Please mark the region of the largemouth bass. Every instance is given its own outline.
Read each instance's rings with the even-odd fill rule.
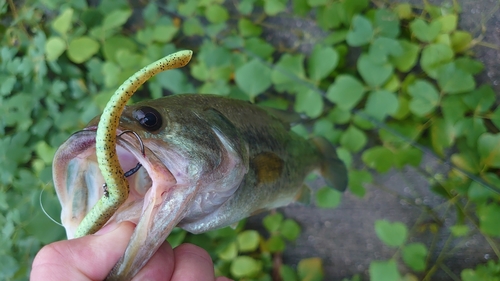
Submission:
[[[131,221],[137,225],[125,253],[109,275],[108,280],[130,280],[146,263],[164,241],[174,227],[178,226],[192,233],[200,233],[234,224],[240,220],[256,213],[286,205],[307,194],[303,180],[310,173],[318,169],[328,184],[342,191],[347,187],[347,172],[344,164],[337,157],[335,150],[329,142],[319,137],[307,140],[292,132],[288,123],[273,112],[248,102],[211,95],[185,94],[146,101],[125,107],[119,119],[117,131],[107,133],[120,136],[116,140],[116,154],[119,160],[119,171],[129,171],[126,179],[129,189],[129,194],[113,213],[107,224]],[[62,208],[61,219],[69,239],[74,238],[79,225],[92,208],[104,196],[109,196],[96,154],[96,135],[101,116],[97,116],[84,129],[72,135],[57,151],[53,163],[54,183]]]

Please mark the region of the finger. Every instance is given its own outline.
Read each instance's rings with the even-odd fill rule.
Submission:
[[[125,222],[118,225],[116,229],[104,234],[90,235],[75,239],[56,242],[45,246],[38,253],[33,262],[30,280],[34,281],[41,280],[103,280],[118,260],[123,254],[131,236],[135,225],[129,222]]]
[[[212,260],[208,253],[203,249],[197,246],[190,244],[183,244],[174,249],[175,261],[175,267],[171,281],[215,281],[213,264]]]
[[[157,251],[152,257],[133,279],[137,281],[140,280],[157,281],[170,280],[174,270],[174,253],[171,246],[168,242],[164,242]]]

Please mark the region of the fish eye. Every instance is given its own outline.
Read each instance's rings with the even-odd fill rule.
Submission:
[[[134,110],[133,116],[141,125],[141,126],[149,131],[154,131],[159,129],[162,125],[162,119],[160,113],[155,109],[154,108],[145,106],[140,108],[135,111]]]

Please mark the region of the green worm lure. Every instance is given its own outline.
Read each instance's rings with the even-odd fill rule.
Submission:
[[[109,220],[120,206],[125,202],[128,197],[129,191],[129,186],[123,170],[120,165],[116,149],[116,131],[118,127],[120,118],[126,104],[137,89],[149,79],[160,72],[185,66],[190,61],[193,52],[189,50],[184,50],[169,55],[141,69],[124,82],[115,92],[106,106],[99,122],[96,134],[96,154],[99,167],[104,179],[107,190],[106,196],[102,196],[96,204],[84,218],[78,227],[75,237],[76,238],[95,233]]]

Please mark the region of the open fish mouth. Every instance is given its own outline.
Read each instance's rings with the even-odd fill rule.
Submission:
[[[78,226],[85,216],[101,197],[106,195],[107,190],[104,184],[104,180],[98,165],[95,149],[95,128],[91,127],[74,134],[60,147],[55,156],[53,164],[54,176],[54,183],[58,190],[58,195],[62,206],[61,219],[62,223],[65,228],[68,239],[74,238]],[[162,162],[146,147],[141,147],[141,141],[132,134],[127,134],[125,130],[119,130],[116,149],[121,167],[125,172],[129,171],[127,179],[129,186],[129,197],[106,224],[119,223],[123,221],[129,221],[137,224],[141,216],[148,215],[152,217],[153,213],[145,214],[148,205],[143,202],[151,203],[151,196],[160,195],[151,193],[164,192],[177,182]]]

